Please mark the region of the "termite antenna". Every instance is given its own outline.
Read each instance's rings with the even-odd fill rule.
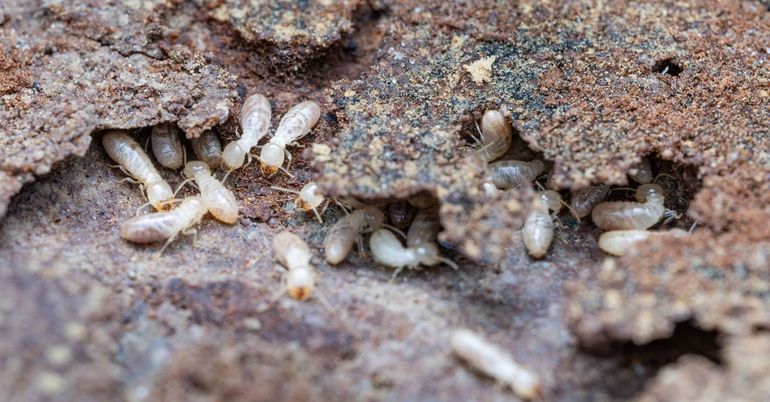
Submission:
[[[691,234],[697,226],[698,224],[698,222],[693,222],[693,223],[688,231],[688,234]]]
[[[278,186],[270,186],[270,188],[276,190],[291,193],[293,194],[300,195],[300,192],[296,190]]]
[[[443,263],[447,265],[456,271],[459,271],[459,267],[455,262],[450,259],[443,257],[439,257],[438,260]]]
[[[398,234],[404,239],[406,239],[406,235],[399,229],[391,225],[384,223],[383,222],[380,226],[385,227]]]

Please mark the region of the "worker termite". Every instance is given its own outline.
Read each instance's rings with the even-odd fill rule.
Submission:
[[[609,185],[598,185],[580,188],[572,191],[570,203],[571,209],[578,219],[583,218],[589,215],[596,205],[602,202],[609,192]]]
[[[533,399],[539,397],[542,391],[541,381],[538,375],[514,361],[510,355],[478,334],[468,329],[455,329],[451,337],[451,346],[454,353],[467,362],[475,369],[503,384],[512,388],[515,394],[524,399]]]
[[[201,221],[207,210],[205,203],[200,196],[192,196],[184,199],[179,206],[170,211],[156,212],[131,218],[124,222],[120,228],[120,234],[122,238],[135,243],[151,243],[167,239],[159,254],[171,243],[180,232],[186,234],[196,231],[190,229]]]
[[[151,132],[151,147],[156,158],[161,165],[167,168],[175,170],[180,168],[183,165],[185,157],[185,151],[177,132],[176,127],[171,124],[167,123],[154,126]]]
[[[533,207],[525,222],[522,232],[522,237],[526,247],[530,255],[535,258],[541,258],[545,255],[553,240],[554,226],[552,219],[548,212],[549,207],[542,199],[538,198],[533,204]]]
[[[480,142],[482,147],[475,152],[479,159],[487,163],[493,161],[505,154],[510,147],[513,133],[511,125],[507,121],[503,113],[497,110],[487,110],[484,114],[481,120],[481,138]]]
[[[304,185],[300,191],[277,186],[271,186],[272,189],[292,193],[297,195],[295,202],[296,207],[304,211],[308,212],[312,210],[320,223],[324,223],[321,215],[326,208],[325,205],[319,213],[318,207],[324,203],[325,197],[320,192],[319,187],[316,182],[309,182]]]
[[[654,225],[664,216],[678,216],[677,212],[668,210],[664,206],[665,199],[662,187],[657,184],[645,184],[638,187],[636,193],[637,202],[624,201],[604,202],[597,205],[591,213],[594,224],[599,227],[606,230],[637,229],[646,229]]]
[[[110,131],[103,136],[102,143],[109,156],[118,163],[121,170],[139,183],[146,194],[149,203],[159,210],[163,208],[173,196],[170,186],[160,175],[149,158],[138,143],[129,135],[120,131]]]
[[[289,294],[292,298],[302,301],[307,300],[311,295],[315,287],[316,277],[315,269],[310,263],[312,256],[310,248],[303,239],[287,230],[285,230],[274,237],[272,245],[274,258],[289,271],[286,275],[286,287]]]
[[[635,181],[640,184],[645,184],[649,183],[653,181],[653,174],[650,162],[648,158],[643,157],[638,164],[635,165],[629,170],[628,175],[630,177]]]
[[[388,214],[391,224],[395,227],[402,230],[408,228],[415,216],[413,207],[406,201],[401,201],[391,202],[388,206]]]
[[[532,182],[544,171],[545,167],[542,161],[538,160],[534,160],[530,162],[511,160],[505,160],[494,162],[488,165],[489,173],[486,181],[490,182],[500,189],[508,189],[517,187],[523,184]]]
[[[222,150],[220,141],[217,135],[211,131],[206,131],[198,138],[193,138],[191,142],[194,153],[198,159],[206,163],[212,170],[220,167],[222,160]]]
[[[239,139],[227,144],[222,154],[222,157],[225,167],[229,170],[240,168],[244,163],[245,157],[249,154],[249,162],[251,159],[250,149],[258,144],[261,139],[267,132],[269,128],[271,120],[271,108],[270,103],[267,98],[260,94],[255,94],[247,98],[242,108],[242,112],[240,122],[242,133]]]
[[[262,171],[266,174],[274,174],[283,164],[286,154],[291,162],[291,157],[286,150],[286,146],[294,144],[300,139],[309,133],[320,117],[320,107],[315,101],[305,101],[298,104],[292,108],[283,116],[275,133],[271,138],[268,144],[263,146],[260,155],[260,166]]]
[[[236,199],[232,192],[228,189],[219,181],[211,175],[211,171],[208,165],[201,161],[192,161],[187,163],[183,171],[183,175],[187,178],[195,181],[201,193],[201,197],[208,210],[214,217],[223,222],[230,224],[235,223],[238,217],[239,207]]]
[[[326,261],[330,264],[335,265],[343,261],[347,256],[356,240],[360,239],[360,235],[364,230],[369,231],[377,229],[384,225],[385,217],[384,213],[378,209],[373,207],[366,207],[355,211],[345,216],[335,223],[327,233],[324,242],[324,251]]]
[[[655,236],[671,236],[680,237],[688,235],[688,232],[681,229],[673,229],[669,231],[653,231],[637,229],[629,230],[614,230],[603,233],[599,238],[599,247],[607,253],[618,256],[622,256],[637,243]]]

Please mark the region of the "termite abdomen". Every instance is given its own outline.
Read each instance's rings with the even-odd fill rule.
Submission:
[[[184,162],[184,149],[175,126],[169,123],[154,126],[151,133],[151,147],[156,158],[161,165],[167,168],[175,170],[180,168]]]

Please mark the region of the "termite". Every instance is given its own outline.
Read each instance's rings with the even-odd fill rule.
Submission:
[[[669,231],[653,231],[637,229],[629,230],[614,230],[603,233],[599,238],[599,247],[607,253],[618,256],[622,256],[637,243],[655,236],[664,236],[668,235],[678,237],[686,236],[689,233],[681,229],[673,229]]]
[[[481,140],[482,148],[476,151],[478,158],[487,163],[493,161],[506,153],[511,145],[513,132],[511,126],[507,121],[503,113],[497,110],[487,110],[484,114],[481,120]]]
[[[194,153],[198,159],[206,163],[212,170],[220,167],[222,160],[222,150],[220,141],[217,135],[211,131],[206,131],[198,138],[191,139],[191,142]]]
[[[637,202],[624,201],[604,202],[597,205],[593,210],[591,214],[593,222],[599,227],[606,230],[637,229],[646,229],[656,224],[664,215],[671,216],[679,216],[676,212],[668,210],[664,207],[664,193],[662,187],[657,184],[645,184],[638,187],[636,193]]]
[[[504,160],[502,161],[494,162],[488,165],[489,173],[487,180],[500,189],[508,189],[517,187],[523,184],[532,182],[544,171],[545,167],[542,161],[538,160],[534,160],[530,162],[511,160]]]
[[[103,136],[102,143],[109,156],[120,165],[121,170],[138,182],[146,193],[147,199],[153,207],[159,210],[163,208],[174,195],[170,186],[160,175],[149,158],[138,143],[129,135],[120,131],[110,131]]]
[[[388,215],[393,226],[402,230],[408,228],[414,219],[415,216],[414,209],[408,202],[403,200],[390,203],[388,206]]]
[[[564,203],[561,196],[558,192],[551,190],[544,190],[539,193],[540,198],[542,202],[546,205],[549,210],[556,212],[560,211]]]
[[[526,247],[530,255],[535,258],[541,258],[545,255],[553,240],[554,226],[552,219],[548,212],[549,206],[538,197],[533,204],[533,208],[526,220],[522,232],[522,237]]]
[[[325,197],[320,192],[318,184],[315,182],[309,182],[304,185],[300,191],[277,186],[271,186],[272,189],[292,193],[297,195],[295,202],[296,207],[304,211],[308,212],[312,210],[320,223],[324,223],[321,215],[325,209],[325,207],[323,207],[320,213],[317,208],[324,203]]]
[[[640,184],[645,184],[653,182],[653,174],[650,162],[648,158],[643,157],[639,163],[635,165],[629,170],[628,175],[630,177],[636,182]]]
[[[195,181],[201,193],[201,196],[208,210],[216,219],[229,224],[235,223],[238,217],[239,207],[236,199],[232,192],[228,189],[219,181],[211,175],[211,171],[208,165],[201,161],[192,161],[187,163],[183,171],[183,175],[187,178]]]
[[[193,232],[189,229],[199,223],[208,210],[201,196],[192,196],[184,199],[179,206],[170,211],[156,212],[131,218],[124,222],[120,228],[120,234],[122,238],[135,243],[151,243],[167,239],[160,253],[171,243],[180,232],[186,234]]]
[[[475,369],[503,384],[512,388],[515,394],[524,399],[533,399],[539,397],[542,391],[541,381],[538,375],[514,361],[510,355],[478,334],[468,329],[454,329],[451,338],[451,346],[454,353],[467,362]]]
[[[315,268],[310,264],[312,256],[310,248],[303,239],[287,230],[285,230],[274,237],[272,245],[274,258],[289,271],[286,276],[286,285],[288,293],[292,298],[302,301],[307,300],[311,295],[315,287],[316,277]]]
[[[176,127],[171,124],[167,123],[154,126],[151,132],[151,147],[156,158],[161,165],[167,168],[175,170],[180,168],[183,165],[185,157],[185,151],[177,132]]]
[[[292,108],[283,116],[275,133],[271,138],[268,144],[263,146],[260,155],[260,167],[264,174],[274,174],[283,164],[286,154],[291,162],[291,157],[286,150],[286,146],[295,144],[300,139],[309,133],[320,117],[320,107],[315,101],[305,101],[298,104]]]
[[[242,133],[239,139],[228,144],[222,153],[222,157],[225,167],[229,170],[240,168],[244,163],[245,158],[248,154],[251,161],[250,149],[258,144],[261,139],[267,132],[270,125],[272,113],[270,103],[267,98],[260,94],[255,94],[246,99],[242,109],[240,122]]]
[[[335,265],[343,261],[347,256],[356,240],[360,238],[360,234],[365,230],[369,231],[377,229],[384,225],[385,217],[384,213],[378,209],[373,207],[366,207],[361,209],[356,210],[340,219],[330,228],[326,235],[324,242],[324,251],[326,261],[330,264]]]
[[[572,191],[570,203],[571,209],[577,218],[583,218],[589,215],[596,205],[602,202],[609,192],[609,185],[598,185],[580,188]]]

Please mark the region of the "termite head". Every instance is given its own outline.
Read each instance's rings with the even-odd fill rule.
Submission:
[[[635,195],[636,200],[639,202],[644,202],[647,200],[663,201],[664,197],[664,190],[660,185],[656,184],[643,184],[637,188]]]
[[[540,197],[541,201],[547,205],[549,209],[555,212],[559,212],[562,207],[562,200],[561,196],[558,192],[551,190],[545,190],[540,193]]]
[[[240,167],[244,164],[245,156],[247,151],[243,149],[238,141],[235,141],[228,143],[224,150],[222,156],[223,161],[228,170],[236,169]]]
[[[385,221],[385,215],[382,211],[377,208],[373,207],[367,207],[365,215],[365,229],[372,229],[379,228],[381,224]]]
[[[302,301],[307,300],[311,295],[315,285],[315,275],[313,269],[309,267],[299,267],[301,268],[292,269],[287,273],[286,280],[287,291],[292,298]]]
[[[196,174],[203,173],[210,174],[211,172],[209,166],[205,163],[201,161],[192,161],[187,163],[183,171],[183,175],[187,178],[194,178]]]
[[[314,182],[309,182],[301,189],[298,196],[295,201],[295,204],[301,209],[305,211],[309,211],[319,206],[324,200],[324,196],[320,193],[319,186]]]
[[[170,186],[167,182],[161,180],[161,181],[154,182],[147,184],[147,197],[150,204],[159,211],[168,205],[168,201],[173,198],[173,192]]]
[[[543,161],[537,159],[530,161],[530,164],[533,169],[536,173],[536,176],[539,176],[545,170],[545,166],[543,162]]]
[[[274,143],[268,143],[262,147],[260,155],[260,167],[263,173],[270,175],[276,173],[283,164],[284,160],[285,149],[282,147]]]

